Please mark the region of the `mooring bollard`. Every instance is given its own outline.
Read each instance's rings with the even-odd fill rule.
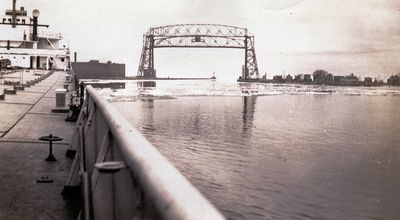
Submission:
[[[60,141],[64,139],[62,138],[57,136],[53,136],[51,133],[49,136],[43,136],[39,138],[39,140],[44,141],[49,141],[49,154],[47,158],[44,160],[52,162],[53,161],[57,161],[57,160],[54,156],[52,152],[52,142],[55,141]]]
[[[96,169],[98,169],[100,173],[115,173],[127,167],[125,163],[122,161],[108,161],[106,162],[101,162],[97,163],[94,165]]]

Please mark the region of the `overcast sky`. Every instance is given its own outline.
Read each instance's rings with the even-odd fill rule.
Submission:
[[[208,23],[225,24],[248,28],[249,32],[255,36],[255,45],[259,69],[262,74],[266,72],[270,78],[275,74],[284,74],[311,73],[316,69],[324,69],[334,74],[347,74],[352,73],[363,76],[386,77],[400,71],[400,0],[240,0],[145,0],[27,0],[17,0],[17,7],[24,6],[29,11],[38,8],[41,12],[39,23],[50,24],[50,30],[60,32],[70,41],[71,51],[78,51],[78,61],[85,61],[92,59],[125,63],[127,67],[127,74],[132,75],[136,74],[141,52],[143,35],[150,27],[186,23]],[[213,71],[220,77],[236,79],[240,74],[244,58],[244,51],[235,49],[169,49],[164,48],[155,50],[155,65],[158,76],[211,76]],[[12,0],[0,0],[0,10],[11,9]]]

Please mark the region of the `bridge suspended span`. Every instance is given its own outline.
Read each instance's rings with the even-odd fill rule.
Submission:
[[[238,79],[250,80],[259,78],[259,74],[254,43],[254,36],[250,35],[246,28],[225,25],[213,24],[179,24],[175,25],[170,25],[151,28],[144,34],[143,41],[143,47],[138,68],[137,75],[138,78],[147,79],[156,79],[156,70],[154,64],[154,48],[221,48],[244,49],[244,63],[242,67],[242,75]]]

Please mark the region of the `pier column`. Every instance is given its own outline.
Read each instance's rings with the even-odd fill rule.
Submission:
[[[40,58],[38,55],[36,58],[36,69],[40,69]]]
[[[244,43],[245,51],[245,58],[244,63],[243,74],[242,78],[245,79],[249,78],[248,77],[248,67],[247,63],[248,55],[248,37],[247,35],[243,36],[245,37]]]
[[[34,67],[34,56],[30,56],[30,69],[33,69]]]

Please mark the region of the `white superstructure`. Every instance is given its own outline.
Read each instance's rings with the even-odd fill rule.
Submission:
[[[19,10],[15,8],[16,0],[13,0],[13,10],[6,10],[2,18],[0,14],[0,60],[12,64],[8,66],[14,67],[38,69],[60,69],[65,70],[69,69],[70,63],[70,54],[68,45],[64,44],[60,33],[53,33],[43,29],[49,25],[41,25],[37,23],[39,14],[39,11],[35,9],[32,13],[32,17],[29,16],[27,11],[22,6]]]

